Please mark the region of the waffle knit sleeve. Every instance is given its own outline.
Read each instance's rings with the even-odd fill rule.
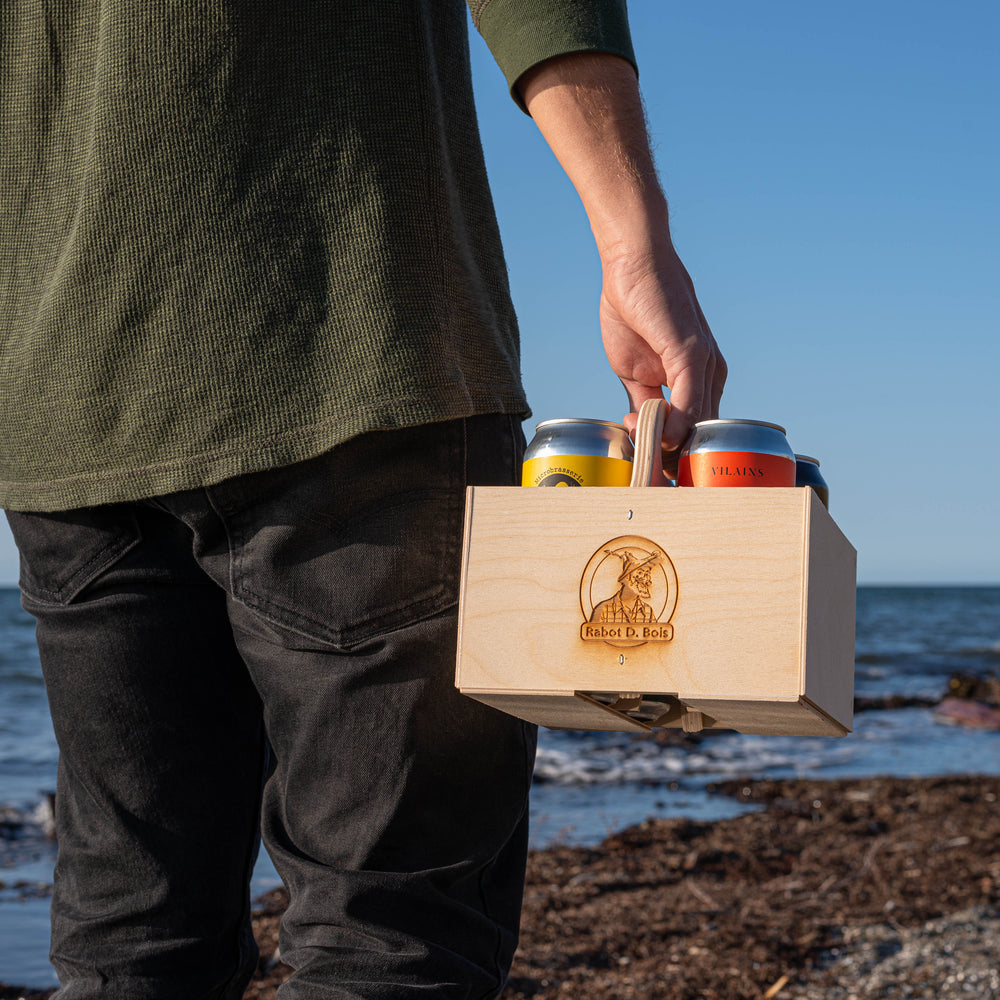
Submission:
[[[473,23],[486,42],[506,79],[513,98],[524,111],[524,106],[516,87],[517,81],[528,69],[552,57],[577,52],[604,52],[617,55],[636,65],[629,27],[625,0],[468,0]]]

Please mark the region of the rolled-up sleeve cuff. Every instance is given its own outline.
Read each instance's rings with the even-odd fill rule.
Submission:
[[[603,52],[617,55],[636,65],[624,0],[577,2],[573,0],[488,0],[484,3],[471,3],[474,24],[488,46],[506,79],[513,99],[525,111],[524,104],[516,88],[517,81],[528,69],[552,57],[577,52]]]

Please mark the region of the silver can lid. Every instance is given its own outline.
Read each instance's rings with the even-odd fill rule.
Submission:
[[[765,421],[748,419],[728,418],[718,418],[697,422],[694,426],[695,428],[710,427],[724,425],[745,425],[760,426],[778,430],[782,435],[786,435],[786,429],[782,426],[775,423]]]
[[[555,426],[574,425],[592,425],[601,426],[624,432],[625,428],[623,424],[605,420],[586,418],[553,418],[541,422],[536,425],[536,432]]]

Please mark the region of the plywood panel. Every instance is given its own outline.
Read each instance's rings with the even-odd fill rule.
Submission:
[[[688,700],[707,699],[733,706],[776,703],[798,706],[803,695],[825,709],[824,699],[833,699],[837,721],[844,722],[842,660],[847,641],[837,623],[849,598],[839,592],[831,599],[821,576],[853,594],[853,551],[822,507],[817,515],[809,490],[595,489],[472,488],[468,495],[457,682],[465,693],[509,691],[552,692],[548,697],[580,691],[663,692]],[[825,617],[811,628],[811,613]]]

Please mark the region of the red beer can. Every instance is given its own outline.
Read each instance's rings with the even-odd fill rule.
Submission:
[[[695,425],[679,459],[678,486],[753,487],[794,487],[796,474],[795,457],[785,435],[785,429],[779,425],[763,421],[736,419],[715,419],[700,422]]]

